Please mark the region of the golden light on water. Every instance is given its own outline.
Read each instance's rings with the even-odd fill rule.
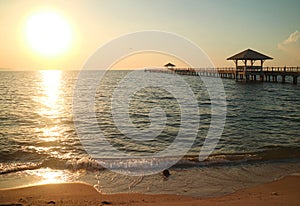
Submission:
[[[60,101],[61,85],[61,75],[62,71],[58,70],[43,70],[41,71],[40,72],[42,81],[43,93],[44,93],[42,98],[41,96],[41,103],[45,105],[46,108],[41,112],[45,115],[53,116],[55,115],[59,112],[58,110],[59,104],[58,106],[58,101]]]
[[[55,122],[58,118],[63,109],[63,105],[64,99],[61,91],[62,87],[61,81],[62,71],[58,70],[40,70],[41,80],[41,89],[42,93],[38,100],[41,105],[41,110],[40,108],[39,114],[47,119],[51,124],[48,126],[36,129],[40,132],[40,139],[46,142],[56,141],[61,135],[59,124],[59,122]]]
[[[68,181],[70,174],[69,176],[68,172],[61,170],[54,170],[49,168],[45,168],[43,169],[33,170],[26,172],[30,175],[32,175],[36,177],[36,181],[38,181],[34,184],[45,184],[60,183]]]
[[[43,179],[41,183],[45,184],[50,183],[58,183],[64,181],[63,176],[63,175],[62,171],[43,171],[45,172],[41,173],[40,174]]]
[[[51,142],[55,141],[60,137],[61,133],[59,131],[59,127],[57,126],[53,126],[55,127],[43,128],[39,130],[42,132],[42,136],[40,138],[44,140],[46,142]]]

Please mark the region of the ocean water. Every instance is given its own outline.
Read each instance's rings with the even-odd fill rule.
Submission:
[[[191,114],[186,123],[200,119],[200,123],[190,148],[183,158],[170,168],[171,176],[166,179],[160,174],[132,176],[124,174],[128,168],[138,165],[134,158],[124,164],[124,159],[115,158],[113,148],[130,156],[150,157],[150,163],[154,169],[159,163],[173,159],[172,155],[160,158],[150,156],[168,148],[176,139],[182,125],[181,117],[182,107],[172,93],[158,87],[147,87],[136,89],[135,83],[139,80],[128,81],[122,87],[126,92],[135,87],[135,92],[131,94],[128,110],[123,117],[131,119],[123,122],[123,126],[140,140],[145,137],[128,126],[132,123],[136,128],[156,134],[155,138],[143,141],[131,140],[117,125],[113,115],[112,102],[118,107],[120,99],[127,99],[126,94],[117,99],[115,91],[130,71],[107,71],[103,78],[97,82],[97,89],[93,99],[96,124],[85,124],[87,102],[76,103],[81,113],[75,120],[73,110],[76,84],[79,71],[0,71],[0,188],[17,187],[27,185],[60,182],[84,182],[92,185],[103,193],[135,192],[150,193],[165,193],[187,195],[202,197],[215,196],[230,193],[239,189],[266,182],[288,175],[300,173],[300,89],[299,85],[275,83],[243,83],[222,79],[226,97],[227,112],[224,130],[216,147],[205,161],[199,161],[198,157],[203,145],[211,123],[211,101],[208,91],[201,78],[193,76],[181,76],[193,92],[198,105],[199,115]],[[123,174],[116,173],[106,168],[90,156],[74,124],[82,121],[82,133],[97,134],[101,130],[103,137],[111,144],[109,148],[100,147],[104,159],[123,171]],[[141,71],[136,78],[145,80],[153,74],[163,82],[172,74],[154,74]],[[96,71],[88,71],[84,86],[80,88],[88,94],[90,81],[96,77]],[[171,88],[183,87],[182,82],[173,81]],[[186,145],[186,139],[179,139],[179,145]],[[185,133],[186,138],[190,140],[193,134]],[[215,78],[207,78],[214,83]],[[161,128],[161,122],[165,123]],[[84,96],[85,92],[79,94]]]

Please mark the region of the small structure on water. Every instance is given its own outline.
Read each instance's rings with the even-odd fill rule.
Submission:
[[[163,66],[167,68],[167,69],[174,70],[174,67],[177,66],[173,64],[169,62],[170,63],[168,63]]]
[[[244,79],[244,77],[246,81],[250,80],[250,78],[252,78],[256,80],[256,75],[260,75],[260,80],[263,80],[263,64],[265,60],[269,60],[273,59],[273,58],[250,49],[241,52],[235,55],[228,58],[226,59],[229,60],[233,60],[235,63],[236,67],[235,78],[237,82],[240,79]],[[256,66],[254,65],[256,61],[260,61],[260,65]],[[238,65],[239,61],[243,61],[243,65]],[[250,63],[250,64],[247,63],[251,62]]]

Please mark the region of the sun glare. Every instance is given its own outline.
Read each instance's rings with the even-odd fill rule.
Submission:
[[[45,56],[51,56],[60,54],[66,51],[70,45],[72,40],[72,33],[70,25],[62,16],[57,13],[53,11],[43,11],[34,14],[27,20],[26,29],[26,36],[28,44],[32,47],[32,49],[41,54]]]
[[[43,103],[49,108],[55,108],[57,103],[58,98],[60,94],[61,84],[61,75],[62,71],[58,70],[41,70],[40,72],[42,79],[43,86],[44,92],[46,98],[45,98]]]
[[[39,112],[41,116],[50,118],[53,121],[55,121],[62,111],[63,107],[63,95],[61,95],[62,83],[61,81],[62,71],[58,70],[42,70],[38,72],[40,72],[41,78],[41,86],[43,89],[43,93],[40,97],[38,101],[42,104],[42,106]],[[36,132],[40,132],[40,139],[49,142],[56,141],[61,135],[60,129],[59,125],[49,126],[41,128],[36,128]]]
[[[26,173],[29,173],[29,175],[35,175],[39,181],[38,180],[37,184],[47,184],[60,183],[68,181],[69,176],[70,176],[68,172],[64,171],[49,169],[50,168],[45,168],[43,169],[34,170],[30,170]]]

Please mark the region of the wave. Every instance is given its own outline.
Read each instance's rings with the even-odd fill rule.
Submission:
[[[89,171],[93,171],[97,170],[106,169],[101,165],[97,162],[97,161],[87,157],[84,158],[68,160],[63,160],[54,158],[50,158],[37,163],[29,162],[31,163],[25,162],[14,162],[0,163],[0,175],[29,170],[33,170],[42,168],[46,168],[59,169],[65,170],[65,169],[74,171],[83,169]]]
[[[111,158],[93,159],[88,156],[79,158],[67,159],[67,160],[50,157],[38,162],[5,162],[0,163],[0,175],[28,170],[32,170],[42,168],[47,168],[76,171],[78,170],[95,171],[103,170],[107,168],[117,170],[136,169],[140,170],[145,169],[151,169],[158,170],[171,163],[176,163],[172,164],[172,168],[208,167],[215,166],[240,164],[243,163],[250,163],[266,161],[276,161],[296,159],[300,159],[300,148],[298,147],[264,146],[266,147],[259,148],[261,152],[251,153],[223,153],[213,154],[203,161],[199,161],[198,156],[186,156],[177,161],[177,157],[157,157],[125,158]]]
[[[0,173],[1,175],[4,174],[12,173],[27,170],[32,170],[40,168],[39,165],[38,165],[34,163],[11,163],[7,164],[3,163],[0,163],[1,170]]]

